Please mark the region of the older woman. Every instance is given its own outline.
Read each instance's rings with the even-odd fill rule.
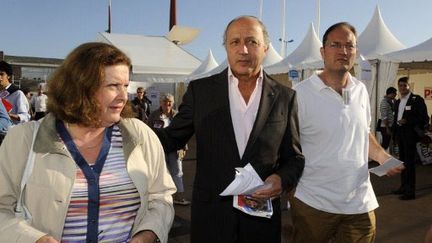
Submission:
[[[164,153],[158,139],[150,128],[128,114],[127,99],[127,87],[129,83],[130,59],[116,47],[102,43],[86,43],[73,50],[54,74],[48,84],[48,108],[50,112],[41,122],[36,137],[33,150],[36,155],[32,172],[24,191],[24,203],[32,217],[31,223],[15,216],[14,211],[19,193],[19,189],[33,134],[32,123],[19,125],[10,129],[0,149],[0,242],[165,242],[174,216],[171,196],[176,190],[165,164]]]

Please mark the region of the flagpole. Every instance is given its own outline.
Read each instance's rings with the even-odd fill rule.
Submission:
[[[260,1],[259,14],[259,20],[261,20],[262,22],[263,8],[263,0],[258,0]]]
[[[111,33],[112,29],[111,16],[111,0],[109,0],[108,11],[108,28],[107,33]]]
[[[285,22],[286,14],[285,16],[286,10],[286,0],[282,0],[282,23],[281,36],[280,41],[281,39],[281,45],[280,52],[282,57],[284,58],[285,56],[286,51],[285,38],[286,40],[285,31]]]
[[[319,39],[320,37],[320,0],[317,0],[317,14],[316,25],[315,27],[316,33]]]

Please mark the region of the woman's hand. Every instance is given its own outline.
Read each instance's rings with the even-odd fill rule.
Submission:
[[[35,242],[38,243],[59,243],[58,241],[53,238],[54,237],[47,235],[45,235],[43,236]]]
[[[155,233],[149,230],[145,230],[138,233],[131,239],[130,243],[153,243],[158,242],[157,239],[158,239]]]

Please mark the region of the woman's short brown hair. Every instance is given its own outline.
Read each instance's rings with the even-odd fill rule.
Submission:
[[[100,106],[96,99],[96,93],[99,89],[104,81],[105,77],[105,67],[121,64],[127,65],[131,69],[131,60],[120,50],[114,46],[109,44],[97,42],[91,42],[80,45],[71,52],[50,78],[48,82],[48,109],[56,118],[69,123],[75,123],[86,126],[95,126],[100,125]],[[122,113],[122,117],[134,117],[131,113],[130,107],[126,105]]]

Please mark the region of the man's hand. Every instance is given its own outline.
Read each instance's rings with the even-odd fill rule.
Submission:
[[[404,171],[405,167],[402,163],[402,165],[395,167],[389,169],[386,174],[388,176],[393,176],[401,173],[403,169]]]
[[[10,113],[8,113],[11,120],[18,121],[20,121],[20,117],[16,114]]]
[[[262,189],[260,189],[256,191],[252,194],[252,197],[261,199],[265,199],[276,198],[280,196],[283,190],[282,189],[281,180],[280,176],[276,174],[272,174],[264,181],[265,185],[269,185]]]
[[[158,239],[155,233],[149,230],[145,230],[138,233],[131,239],[130,243],[153,243],[157,242],[156,240]]]
[[[53,238],[54,237],[47,235],[45,235],[43,236],[36,241],[36,243],[59,243],[58,241]]]

